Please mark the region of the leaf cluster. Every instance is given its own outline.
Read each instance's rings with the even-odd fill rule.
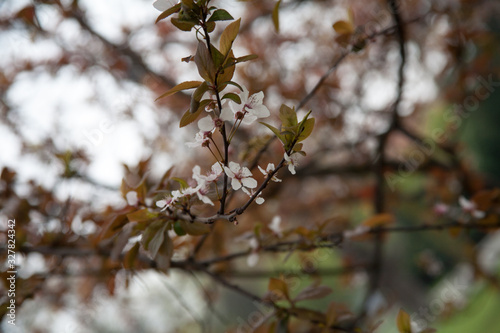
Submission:
[[[303,145],[299,143],[309,137],[313,130],[315,122],[315,118],[309,118],[311,111],[309,111],[303,119],[299,122],[297,118],[297,114],[295,108],[291,108],[283,104],[280,109],[279,116],[281,123],[280,129],[277,128],[265,122],[260,122],[265,126],[271,130],[280,140],[287,152],[292,149],[295,152],[305,155],[305,152],[301,150]]]

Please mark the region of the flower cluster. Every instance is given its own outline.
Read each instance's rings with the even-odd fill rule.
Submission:
[[[205,175],[201,175],[201,169],[199,165],[194,166],[192,170],[193,174],[192,178],[197,184],[193,187],[187,187],[172,191],[170,196],[156,202],[157,207],[162,208],[162,211],[172,207],[182,199],[188,199],[194,195],[202,202],[213,206],[214,204],[212,200],[209,196],[211,185],[216,182],[220,175],[223,173],[221,165],[218,163],[213,164],[209,173]]]
[[[444,203],[438,203],[434,205],[434,213],[439,216],[447,216],[456,219],[460,221],[468,221],[472,218],[472,219],[479,220],[485,217],[486,213],[482,211],[477,208],[477,204],[473,201],[467,199],[463,196],[460,196],[458,201],[460,208],[453,207]]]

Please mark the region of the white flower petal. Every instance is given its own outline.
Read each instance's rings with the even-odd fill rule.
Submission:
[[[251,96],[250,97],[247,102],[246,104],[250,105],[252,108],[252,110],[255,106],[260,105],[263,103],[264,94],[261,90],[261,92],[256,93]]]
[[[221,119],[225,121],[232,121],[234,118],[234,114],[231,110],[231,109],[227,107],[223,107],[220,115],[220,119]]]
[[[257,120],[257,117],[254,115],[250,114],[246,114],[243,119],[242,122],[242,123],[246,125],[250,125],[251,124]]]
[[[133,206],[137,205],[138,201],[138,195],[136,191],[130,191],[126,193],[126,198],[128,205]]]
[[[197,192],[198,198],[203,202],[206,204],[208,204],[214,206],[214,204],[211,199],[207,196],[203,195],[199,192]]]
[[[252,174],[250,170],[246,167],[243,167],[241,170],[240,175],[243,177],[248,177],[252,176]]]
[[[229,162],[229,166],[230,170],[234,172],[234,174],[239,174],[241,167],[238,163],[234,162],[230,161],[232,162]]]
[[[265,118],[269,116],[270,116],[270,112],[268,108],[267,107],[263,105],[259,105],[252,109],[252,114],[259,118]]]
[[[255,202],[259,205],[263,204],[265,201],[266,200],[261,197],[257,197],[255,200]]]
[[[215,126],[211,116],[206,116],[198,121],[198,126],[200,130],[205,132],[209,132],[213,130]]]
[[[160,208],[164,208],[167,204],[167,200],[163,199],[161,200],[156,201],[156,206]]]
[[[233,190],[238,190],[242,187],[242,183],[237,179],[236,178],[232,178],[231,183]]]
[[[256,188],[258,184],[256,180],[252,178],[248,177],[246,178],[241,179],[241,181],[245,187],[250,188]]]
[[[168,0],[158,0],[153,3],[154,8],[158,10],[163,12],[164,11],[168,9],[173,6]]]
[[[217,175],[215,176],[219,176],[223,171],[222,167],[221,167],[220,163],[217,162],[213,164],[211,168],[212,172],[212,174]]]
[[[228,177],[232,178],[233,180],[235,177],[235,173],[229,168],[225,166],[224,165],[224,170]]]

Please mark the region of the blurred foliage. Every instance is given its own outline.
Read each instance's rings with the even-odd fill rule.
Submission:
[[[174,272],[184,272],[182,283],[170,289],[176,307],[184,308],[192,316],[160,331],[353,332],[427,332],[488,332],[498,325],[498,235],[500,208],[498,107],[500,100],[498,1],[292,1],[213,2],[206,0],[184,0],[178,4],[167,2],[158,17],[148,2],[133,0],[119,5],[134,18],[121,17],[120,10],[106,12],[109,22],[98,17],[98,5],[89,1],[35,1],[24,4],[8,0],[0,4],[0,42],[6,51],[0,63],[0,118],[6,143],[22,163],[42,172],[38,179],[15,161],[1,161],[0,191],[2,291],[8,291],[9,220],[15,220],[15,249],[19,263],[15,297],[19,322],[30,332],[50,332],[50,328],[35,327],[19,313],[31,300],[48,302],[54,310],[73,307],[68,294],[92,308],[99,292],[113,298],[149,271],[159,272],[166,281],[173,281]],[[226,132],[224,119],[206,145],[186,150],[206,109],[212,110],[213,121],[222,119],[222,106],[255,102],[262,97],[271,114],[265,123],[242,126],[242,117]],[[106,184],[91,177],[100,146],[94,143],[116,135],[131,137],[146,154],[122,165],[121,184]],[[191,172],[197,164],[206,176],[216,157],[223,167],[236,160],[250,171],[264,191],[248,195],[232,190],[229,179],[215,181],[210,193],[185,193],[196,180]],[[50,110],[30,84],[40,87],[71,73],[67,87],[81,79],[89,84],[78,110],[62,102]],[[130,128],[116,134],[102,124],[86,132],[87,142],[72,126],[96,110],[99,115],[113,117],[116,128],[130,121],[140,135],[134,136]],[[187,281],[197,283],[195,289],[204,299],[202,319],[190,312],[189,296],[179,288]],[[460,297],[443,301],[449,281],[461,281]],[[2,329],[8,329],[8,296],[1,297]],[[80,322],[87,330],[107,331],[92,319]],[[146,330],[135,316],[129,331]],[[26,263],[36,255],[43,268],[35,269]],[[35,119],[26,118],[28,108],[36,108]],[[41,119],[55,118],[48,131]],[[115,320],[129,324],[130,312]],[[165,201],[185,192],[172,206]],[[256,206],[259,196],[266,202]]]

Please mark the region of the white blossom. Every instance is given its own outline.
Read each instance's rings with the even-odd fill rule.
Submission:
[[[259,206],[265,202],[265,199],[260,196],[262,192],[261,192],[256,196],[255,201]],[[252,197],[254,195],[255,191],[253,189],[249,190],[244,187],[242,187],[242,191],[250,197]]]
[[[219,163],[214,163],[216,164],[212,165],[211,172],[206,175],[202,175],[200,166],[197,165],[193,167],[192,172],[193,170],[193,179],[197,182],[197,186],[194,189],[196,194],[201,201],[207,204],[214,205],[211,199],[206,195],[209,191],[209,187],[210,183],[214,182],[222,173],[222,168]]]
[[[475,219],[480,219],[485,217],[485,213],[484,212],[477,209],[477,204],[469,200],[462,196],[460,196],[459,199],[459,203],[462,208],[463,211],[472,215]]]
[[[264,92],[259,92],[249,96],[249,91],[243,86],[243,90],[240,95],[241,103],[242,104],[238,104],[232,101],[229,102],[230,107],[234,115],[234,119],[241,119],[244,124],[248,125],[254,122],[256,119],[268,117],[270,113],[269,109],[263,104]],[[227,115],[227,107],[223,108],[223,112]]]
[[[217,128],[221,128],[225,120],[226,121],[231,121],[233,117],[231,111],[223,108],[223,109],[219,117],[213,117],[209,115],[203,118],[198,121],[198,126],[201,132],[211,132],[215,129]]]
[[[295,167],[297,164],[297,154],[292,154],[290,157],[285,151],[284,156],[285,160],[289,170],[291,174],[296,174]]]
[[[195,134],[195,142],[188,142],[185,144],[189,147],[205,147],[209,145],[212,132],[208,131],[207,132],[203,131],[201,131]]]
[[[260,170],[263,175],[267,177],[269,174],[275,170],[275,166],[273,163],[269,163],[266,168],[266,170],[265,170],[258,165],[258,169]],[[273,175],[271,179],[272,181],[276,182],[280,182],[283,181],[275,176],[277,175]]]
[[[247,264],[249,267],[253,267],[258,263],[259,257],[258,251],[259,245],[259,243],[256,237],[253,237],[249,239],[249,245],[252,251],[250,255],[247,258]]]
[[[282,236],[281,217],[277,215],[273,217],[273,218],[268,226],[269,229],[272,230],[275,235],[280,238],[282,237]]]
[[[242,167],[237,163],[233,162],[229,162],[229,166],[224,166],[224,170],[228,177],[231,178],[231,183],[233,190],[238,190],[243,187],[244,188],[257,188],[257,181],[252,178],[252,174],[250,170],[246,167]]]

